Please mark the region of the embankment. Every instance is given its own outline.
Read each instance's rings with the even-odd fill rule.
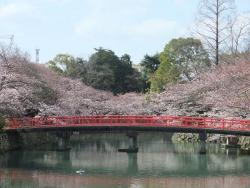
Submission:
[[[55,137],[52,135],[45,133],[19,133],[15,132],[17,133],[8,133],[10,134],[4,133],[0,133],[0,153],[8,152],[10,151],[24,149],[39,149],[46,145],[51,144],[55,142]]]

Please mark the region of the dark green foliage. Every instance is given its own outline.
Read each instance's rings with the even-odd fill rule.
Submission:
[[[88,68],[88,70],[86,76],[84,76],[83,81],[86,84],[95,88],[103,90],[107,90],[111,91],[115,81],[114,74],[114,72],[107,66],[101,65],[96,67],[92,65],[91,64]]]
[[[86,72],[86,61],[80,58],[74,58],[73,56],[66,54],[58,54],[54,59],[48,62],[48,67],[55,72],[60,75],[64,76],[68,76],[74,78],[83,77]]]
[[[35,117],[37,115],[39,115],[37,114],[41,111],[39,109],[33,108],[29,108],[25,109],[25,111],[24,116],[27,117]]]
[[[115,74],[116,68],[119,62],[119,58],[110,50],[106,50],[101,48],[97,49],[96,48],[96,53],[92,54],[92,55],[89,59],[86,76],[83,80],[86,84],[98,89],[113,91],[113,87],[115,84],[116,79],[115,78]]]
[[[151,82],[150,84],[150,79],[155,72],[158,68],[159,67],[161,62],[160,61],[160,56],[158,53],[152,56],[146,55],[145,55],[143,60],[142,61],[140,65],[141,65],[142,69],[142,76],[145,83],[144,88],[145,86],[145,90],[148,90],[150,88]]]
[[[161,63],[157,70],[152,74],[152,72],[149,78],[151,91],[161,92],[167,84],[176,82],[179,80],[191,80],[199,73],[209,68],[210,66],[210,62],[208,56],[208,54],[203,47],[202,43],[199,39],[189,38],[180,38],[171,40],[165,47],[164,50],[160,55],[159,59]],[[153,69],[152,70],[153,73]]]
[[[171,63],[170,62],[169,60],[162,55],[161,54],[160,60],[161,58],[161,63],[159,67],[156,71],[150,78],[149,80],[151,84],[150,89],[151,91],[156,92],[160,92],[164,90],[166,85],[169,83],[173,83],[179,80],[180,78],[180,73],[176,65]]]
[[[167,58],[170,63],[176,66],[180,72],[182,79],[187,80],[192,80],[196,75],[202,71],[203,71],[210,67],[210,63],[209,56],[207,52],[203,47],[202,43],[199,39],[189,38],[177,38],[179,39],[174,39],[169,42],[165,47],[164,50],[161,55],[164,56],[161,58]]]
[[[115,94],[135,91],[139,92],[142,91],[142,80],[140,75],[132,66],[132,62],[130,57],[127,53],[120,58],[116,56],[114,52],[110,50],[99,48],[90,58],[88,64],[87,77],[86,75],[85,83],[98,89],[108,90],[113,92]]]
[[[145,90],[145,82],[142,78],[140,73],[135,69],[133,69],[132,74],[126,75],[125,79],[124,80],[124,91],[129,92],[141,92]]]
[[[86,76],[87,70],[87,62],[81,58],[76,58],[75,61],[75,63],[73,68],[71,72],[67,74],[71,77],[74,78],[82,78],[82,79]]]
[[[132,67],[132,62],[130,56],[126,54],[119,58],[113,51],[107,49],[97,48],[95,53],[91,55],[88,62],[87,62],[80,58],[75,58],[69,55],[61,54],[57,55],[53,60],[48,62],[48,65],[50,69],[58,73],[59,75],[66,76],[73,78],[80,78],[85,84],[93,87],[97,89],[111,91],[115,94],[130,92],[142,92],[145,85],[141,76],[139,72]]]
[[[0,115],[0,133],[5,125],[5,118],[4,117]]]
[[[58,96],[56,91],[49,87],[45,84],[39,83],[40,84],[36,84],[34,88],[33,94],[33,98],[31,98],[35,101],[33,102],[43,102],[48,105],[53,105],[57,102]]]
[[[142,59],[141,65],[143,69],[143,73],[149,77],[157,70],[160,65],[161,61],[160,63],[160,55],[158,54],[156,54],[152,56],[146,55],[145,54],[143,61]]]

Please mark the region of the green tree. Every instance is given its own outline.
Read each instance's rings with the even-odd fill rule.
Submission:
[[[75,60],[73,56],[66,54],[58,54],[54,59],[49,61],[48,63],[48,67],[52,70],[59,74],[60,75],[65,75],[65,76],[72,70],[73,66],[73,65],[75,62]]]
[[[116,56],[114,52],[110,50],[99,48],[100,49],[96,49],[95,48],[96,52],[90,56],[88,63],[86,79],[85,77],[84,81],[86,84],[98,89],[107,90],[113,91],[114,90],[115,82],[116,82],[115,73],[117,69],[118,65],[120,61],[118,56]]]
[[[123,54],[125,55],[121,56],[120,60],[116,67],[114,71],[115,77],[116,78],[114,86],[113,91],[115,94],[118,93],[124,93],[129,91],[128,88],[127,84],[129,84],[130,76],[132,76],[133,72],[131,57],[127,54]],[[136,84],[135,82],[134,84]]]
[[[199,39],[189,38],[177,38],[179,39],[174,39],[169,42],[165,47],[164,50],[161,55],[164,57],[168,58],[169,62],[177,67],[180,73],[181,78],[185,80],[191,80],[200,72],[210,67],[210,65],[209,56],[207,52],[203,47],[202,43]]]
[[[5,121],[4,116],[3,118],[0,114],[0,133],[5,125]]]
[[[138,92],[143,90],[143,81],[139,72],[132,67],[132,63],[131,58],[128,54],[124,54],[123,56],[119,57],[112,51],[107,49],[99,48],[91,55],[88,62],[87,62],[80,58],[74,58],[73,56],[65,54],[59,54],[52,60],[48,62],[48,67],[60,75],[69,77],[74,78],[80,78],[84,83],[97,89],[112,91],[114,94],[137,91]]]
[[[160,59],[161,63],[159,67],[156,71],[150,78],[149,80],[151,84],[150,89],[153,92],[160,92],[164,90],[165,86],[169,83],[173,83],[179,80],[180,76],[180,73],[176,65],[171,63],[167,57],[162,53],[160,56]]]
[[[112,91],[115,80],[114,73],[112,69],[110,69],[110,67],[104,65],[100,65],[100,66],[94,68],[94,67],[90,65],[87,70],[87,75],[84,77],[83,82],[90,86],[91,86],[97,89]]]
[[[94,54],[92,54],[89,60],[87,70],[87,75],[84,81],[85,83],[98,89],[106,90],[110,90],[115,94],[128,92],[133,91],[142,91],[143,87],[142,86],[142,80],[140,74],[133,69],[131,59],[129,55],[125,54],[119,58],[113,51],[106,49],[98,48]]]
[[[48,64],[49,69],[51,69],[52,70],[58,74],[63,76],[67,76],[73,78],[79,78],[85,75],[86,71],[86,61],[80,58],[74,58],[73,56],[66,54],[58,54],[54,59],[49,61]]]
[[[72,70],[71,68],[69,72],[68,70],[68,76],[72,77],[73,78],[79,78],[83,80],[85,79],[87,72],[87,61],[83,60],[85,59],[80,58],[76,58],[75,61],[74,65],[73,63],[72,66]]]
[[[129,92],[143,92],[145,89],[145,82],[140,73],[141,72],[139,72],[135,69],[133,69],[131,74],[127,74],[125,77],[124,82],[124,91]]]
[[[148,90],[150,87],[150,79],[155,72],[158,68],[159,67],[161,62],[160,61],[160,54],[157,53],[156,55],[150,56],[146,54],[140,64],[142,68],[142,77],[145,83],[145,90]]]
[[[141,65],[143,69],[142,71],[143,71],[145,75],[147,75],[148,78],[157,70],[160,64],[160,54],[156,53],[158,54],[152,55],[154,56],[145,55],[143,61],[142,59]]]

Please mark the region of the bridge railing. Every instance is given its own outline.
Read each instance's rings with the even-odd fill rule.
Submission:
[[[250,120],[227,119],[211,118],[196,117],[176,116],[159,116],[145,115],[131,116],[109,115],[98,115],[94,116],[66,116],[56,117],[52,116],[46,117],[22,118],[11,118],[7,120],[7,125],[6,129],[44,128],[63,127],[70,127],[105,126],[137,126],[148,127],[146,126],[155,127],[173,127],[194,128],[229,130],[240,130],[244,131],[249,130],[250,132]]]

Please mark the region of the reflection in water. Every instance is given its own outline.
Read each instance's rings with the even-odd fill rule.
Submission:
[[[133,175],[139,174],[138,173],[138,167],[137,154],[133,153],[129,153],[127,154],[128,156],[128,166],[127,171],[130,176]]]
[[[128,145],[126,135],[115,134],[101,135],[103,134],[87,135],[82,135],[73,138],[71,142],[72,150],[63,152],[49,151],[19,151],[0,156],[0,187],[63,187],[84,187],[88,188],[105,187],[120,187],[122,188],[129,187],[133,188],[150,187],[196,188],[207,187],[211,188],[234,187],[250,187],[250,157],[238,155],[237,151],[230,156],[226,155],[224,150],[217,145],[207,145],[207,155],[199,155],[199,144],[179,144],[175,145],[166,141],[166,135],[157,133],[153,138],[151,134],[139,134],[138,145],[140,149],[138,154],[117,153],[118,148],[126,148]],[[80,174],[75,173],[81,168],[86,173]]]

